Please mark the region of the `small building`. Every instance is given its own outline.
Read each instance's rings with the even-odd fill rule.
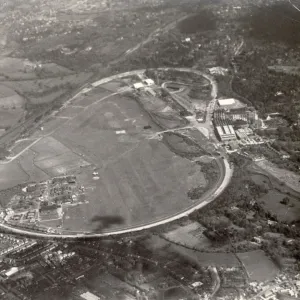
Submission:
[[[194,288],[198,287],[203,285],[203,283],[199,281],[193,283],[190,285]]]
[[[235,103],[235,99],[231,98],[227,98],[229,99],[219,99],[218,102],[219,106],[223,107],[226,106],[234,105]]]
[[[19,272],[19,268],[17,267],[12,267],[12,268],[7,271],[6,271],[4,275],[8,278],[9,278],[15,274]]]
[[[273,294],[272,290],[268,290],[264,292],[264,297],[267,298],[274,296],[273,295]]]
[[[151,86],[155,84],[155,82],[151,79],[148,78],[144,80],[143,83],[148,86]]]
[[[137,82],[139,83],[136,83],[133,85],[134,89],[138,90],[144,88],[144,84],[141,82]]]
[[[80,297],[86,300],[99,300],[101,299],[97,296],[89,292],[86,292],[82,294],[81,293]]]

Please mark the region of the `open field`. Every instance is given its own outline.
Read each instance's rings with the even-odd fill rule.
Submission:
[[[296,192],[300,192],[300,175],[285,169],[282,169],[278,167],[274,164],[266,160],[257,162],[256,163],[259,167],[268,172],[278,179],[283,182],[289,187],[296,191]]]
[[[237,254],[240,259],[245,267],[247,272],[249,276],[252,281],[262,282],[264,281],[273,279],[279,271],[275,264],[268,258],[262,250],[255,250],[257,251],[253,251],[244,253],[239,253]]]
[[[77,115],[82,109],[83,108],[79,106],[75,107],[77,106],[70,106],[61,111],[57,114],[55,115],[58,117],[73,117]]]
[[[88,194],[89,204],[68,208],[70,218],[64,220],[65,227],[80,229],[96,227],[91,221],[95,216],[102,217],[109,215],[116,215],[124,217],[125,225],[129,226],[163,217],[165,213],[172,214],[191,204],[186,195],[189,189],[196,185],[205,184],[205,180],[200,167],[173,154],[164,144],[157,140],[149,140],[145,139],[149,131],[142,128],[146,125],[151,124],[152,130],[157,127],[148,119],[146,114],[134,100],[115,95],[102,102],[87,108],[84,113],[80,114],[61,128],[54,136],[77,153],[81,153],[83,157],[89,157],[99,173],[99,181],[92,181],[92,172],[82,172],[78,175],[83,185],[90,188]],[[125,133],[118,134],[119,130]]]
[[[18,161],[19,161],[19,165],[22,169],[29,177],[29,181],[35,182],[42,181],[49,179],[49,176],[46,170],[43,170],[36,165],[35,162],[36,153],[30,149],[28,151],[21,156],[20,157]]]
[[[296,221],[300,220],[300,200],[292,196],[288,196],[275,190],[271,190],[265,195],[261,198],[260,199],[264,204],[267,210],[275,214],[280,221],[289,222]],[[289,204],[287,205],[280,203],[287,196],[289,200]]]
[[[9,128],[14,125],[22,118],[24,114],[24,110],[22,109],[14,109],[12,110],[0,109],[0,129],[4,129]]]
[[[30,101],[31,103],[36,105],[39,104],[49,103],[52,102],[62,96],[67,92],[67,89],[61,89],[61,90],[54,92],[52,92],[46,95],[34,97],[30,97]]]
[[[0,175],[1,173],[0,180],[0,189],[7,189],[15,186],[19,184],[27,182],[29,180],[29,176],[22,169],[19,165],[17,161],[11,162],[13,163],[2,165],[0,163]]]
[[[288,186],[286,181],[280,181],[275,174],[271,173],[267,173],[267,171],[262,168],[259,168],[255,162],[252,165],[248,167],[249,171],[252,173],[251,178],[255,183],[264,187],[268,192],[259,199],[260,203],[264,206],[266,210],[276,215],[279,221],[287,222],[298,221],[300,217],[300,198],[299,193],[292,188],[293,187]],[[289,202],[285,205],[280,203],[284,198],[288,198]]]
[[[194,222],[187,225],[178,227],[177,229],[170,231],[165,234],[166,239],[182,245],[185,245],[191,248],[195,248],[200,249],[206,248],[206,249],[211,245],[211,241],[202,233],[205,229],[201,224],[197,222]]]
[[[73,86],[80,85],[88,80],[92,75],[92,73],[82,73],[84,72],[73,75],[57,76],[57,77],[34,80],[12,81],[5,81],[5,85],[18,92],[27,96],[30,102],[33,97],[32,103],[35,104],[44,103],[52,101],[56,98],[61,94],[61,90],[65,91]],[[43,96],[48,96],[46,98]]]
[[[38,79],[38,73],[39,69],[34,71],[34,66],[35,64],[23,59],[17,58],[8,57],[4,57],[0,59],[0,73],[4,78],[5,80],[9,79],[14,80],[23,80]],[[42,65],[42,71],[45,76],[52,76],[58,75],[56,76],[68,75],[72,73],[69,69],[58,65],[54,63],[46,63]]]
[[[70,149],[66,147],[61,143],[51,137],[46,137],[34,145],[31,149],[35,154],[33,162],[36,167],[52,177],[58,176],[69,173],[80,168],[82,166],[86,166],[90,164],[84,160],[74,153]]]
[[[233,267],[237,267],[239,266],[239,262],[238,260],[233,253],[204,253],[186,248],[185,247],[172,244],[168,249],[167,251],[175,252],[176,253],[182,256],[186,259],[201,266],[211,266],[226,267],[230,268]]]
[[[0,84],[0,129],[4,129],[9,128],[14,125],[21,119],[24,114],[24,111],[25,99],[19,95],[12,89],[4,85]]]
[[[4,85],[0,85],[0,108],[9,109],[14,108],[20,108],[24,106],[25,100],[20,96],[12,89]]]

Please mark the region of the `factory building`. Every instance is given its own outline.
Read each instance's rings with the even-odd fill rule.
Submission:
[[[214,121],[216,125],[235,125],[236,122],[244,122],[244,126],[240,124],[238,124],[242,127],[247,127],[250,125],[248,124],[253,124],[257,118],[257,116],[256,111],[246,107],[244,108],[232,109],[228,110],[223,108],[224,109],[219,109],[215,110],[214,115]]]
[[[231,98],[227,98],[229,99],[219,99],[218,102],[219,106],[221,107],[233,105],[235,104],[235,99]]]
[[[222,126],[216,126],[217,131],[221,141],[229,141],[236,140],[236,137],[235,132],[232,126],[233,125],[226,125]]]

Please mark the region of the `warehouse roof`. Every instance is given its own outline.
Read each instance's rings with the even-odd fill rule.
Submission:
[[[229,99],[219,99],[218,102],[220,106],[224,106],[231,105],[235,104],[235,99],[231,98],[227,98]]]
[[[88,292],[81,294],[80,297],[87,300],[99,300],[101,299],[97,296],[89,292]]]
[[[137,82],[139,83],[136,83],[133,85],[135,89],[139,89],[144,87],[144,84],[141,82]]]

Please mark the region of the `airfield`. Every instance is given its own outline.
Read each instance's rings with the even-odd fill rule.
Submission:
[[[230,180],[231,171],[226,159],[215,158],[219,176],[213,184],[207,180],[201,164],[196,163],[191,159],[173,150],[185,148],[185,143],[179,142],[172,148],[164,139],[164,134],[174,134],[170,140],[177,140],[173,137],[197,136],[197,149],[203,147],[203,152],[198,155],[207,155],[204,149],[209,148],[209,139],[194,125],[189,124],[167,105],[160,102],[160,98],[144,98],[142,104],[130,95],[136,92],[132,86],[139,76],[144,76],[142,71],[134,71],[103,79],[84,88],[59,110],[54,112],[45,120],[40,129],[35,131],[31,136],[18,141],[12,146],[10,156],[0,162],[0,190],[10,190],[27,182],[38,182],[65,175],[75,175],[85,191],[85,201],[72,205],[63,205],[63,213],[61,219],[39,222],[40,226],[52,228],[61,236],[69,236],[81,234],[107,234],[149,227],[175,219],[203,206],[211,201],[224,190]],[[187,196],[189,191],[200,187],[205,191],[199,199],[192,200]],[[159,125],[157,121],[164,114],[164,129]],[[0,225],[13,228],[4,223]]]

